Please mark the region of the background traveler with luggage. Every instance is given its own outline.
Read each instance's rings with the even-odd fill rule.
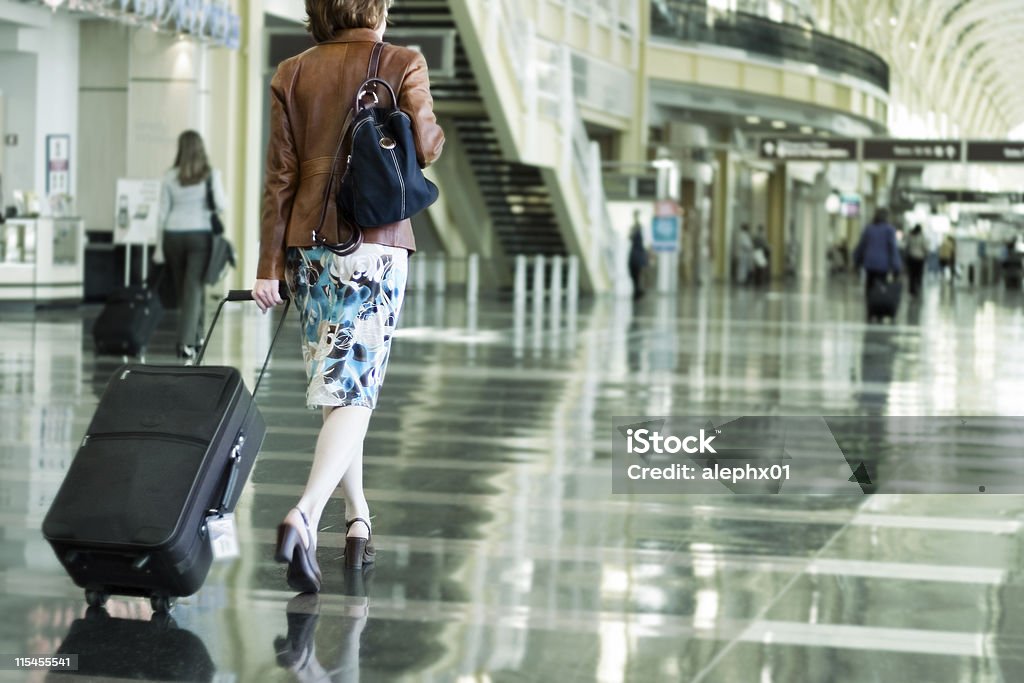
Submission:
[[[918,296],[922,286],[925,263],[929,252],[927,240],[924,235],[922,225],[916,225],[912,230],[906,241],[906,253],[910,296],[914,297]]]
[[[322,578],[316,556],[316,532],[325,506],[339,483],[344,497],[346,526],[345,567],[358,568],[374,560],[369,508],[363,490],[363,442],[382,382],[404,294],[408,254],[416,249],[411,222],[407,217],[391,224],[356,227],[333,200],[348,168],[345,151],[351,150],[348,122],[363,112],[370,96],[381,108],[393,105],[383,81],[396,92],[397,106],[410,122],[416,162],[421,168],[439,158],[445,137],[434,116],[425,59],[416,51],[381,43],[391,0],[307,0],[307,26],[319,45],[280,64],[271,84],[271,118],[258,269],[252,295],[264,312],[280,302],[279,281],[285,280],[301,316],[302,347],[308,381],[307,406],[322,409],[324,418],[304,494],[279,525],[276,560],[288,564],[287,583],[299,592],[318,592]],[[385,136],[379,146],[392,150],[399,141]],[[368,80],[375,72],[381,80],[371,85]]]
[[[888,210],[880,208],[876,212],[872,223],[865,227],[854,253],[854,262],[857,267],[864,269],[866,277],[866,294],[869,318],[893,317],[898,307],[900,287],[896,277],[902,270],[901,261],[895,228],[889,222]]]
[[[749,225],[742,224],[740,230],[736,235],[733,245],[733,263],[734,267],[733,274],[736,283],[742,285],[747,284],[753,263],[754,245],[750,232]]]
[[[186,131],[179,136],[177,156],[172,169],[167,172],[163,180],[159,219],[160,233],[154,258],[157,263],[166,263],[177,293],[180,307],[177,335],[177,351],[180,358],[193,359],[204,341],[201,336],[204,316],[205,279],[211,252],[212,222],[217,212],[222,211],[227,203],[220,173],[210,166],[201,135],[194,131]],[[214,206],[209,207],[211,196]]]

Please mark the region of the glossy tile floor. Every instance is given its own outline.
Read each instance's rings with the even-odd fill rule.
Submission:
[[[340,500],[328,507],[320,539],[325,591],[317,598],[293,596],[272,556],[274,528],[301,491],[319,419],[303,407],[303,380],[294,326],[279,349],[259,401],[270,431],[237,513],[244,547],[240,561],[215,566],[203,589],[174,608],[172,624],[152,620],[148,601],[114,597],[105,613],[87,615],[81,592],[65,576],[38,529],[117,359],[95,358],[88,333],[96,308],[0,312],[0,538],[0,653],[47,655],[74,641],[83,675],[0,671],[0,680],[92,680],[335,681],[698,681],[707,683],[1016,682],[1024,680],[1022,496],[761,496],[611,495],[610,455],[613,415],[765,414],[786,415],[1014,415],[1024,401],[1024,298],[997,291],[942,293],[934,284],[921,304],[904,308],[894,326],[866,326],[858,287],[832,284],[823,292],[792,287],[766,291],[713,288],[639,302],[603,300],[551,307],[487,298],[477,305],[411,292],[383,394],[366,446],[366,480],[380,549],[375,570],[351,576],[342,571],[343,518]],[[272,331],[271,321],[247,306],[230,310],[221,335],[212,341],[210,362],[237,364],[251,381]],[[148,362],[171,362],[170,320],[155,338]]]

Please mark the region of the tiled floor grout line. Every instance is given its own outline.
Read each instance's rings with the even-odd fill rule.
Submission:
[[[809,557],[800,570],[795,572],[791,578],[783,585],[774,598],[765,604],[749,621],[750,626],[765,620],[764,618],[801,578],[806,574],[815,561],[822,559],[821,555],[848,529],[852,528],[854,518],[869,504],[872,498],[868,497],[853,510],[849,521],[835,532],[813,555]],[[712,671],[735,646],[743,641],[742,633],[735,638],[729,641],[695,677],[689,683],[700,683]]]

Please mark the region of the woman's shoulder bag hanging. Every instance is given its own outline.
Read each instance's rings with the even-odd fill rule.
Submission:
[[[357,90],[353,106],[348,114],[335,158],[335,167],[348,138],[350,144],[346,170],[335,197],[340,224],[343,216],[356,225],[350,238],[339,244],[328,244],[319,233],[325,219],[333,178],[325,189],[324,206],[318,228],[314,232],[314,242],[342,255],[355,251],[362,244],[362,234],[358,227],[375,227],[395,223],[410,218],[435,202],[438,197],[438,187],[424,177],[418,162],[410,117],[398,108],[398,99],[392,86],[385,80],[378,77],[380,60],[385,44],[378,41],[372,50],[366,79]],[[377,91],[378,85],[385,88],[391,101],[390,108],[381,107]],[[339,226],[339,235],[348,233]]]
[[[206,197],[207,207],[211,213],[211,244],[210,253],[203,279],[206,284],[215,285],[225,274],[228,265],[236,267],[236,260],[234,248],[224,235],[224,226],[218,214],[212,186],[212,172],[206,183]]]

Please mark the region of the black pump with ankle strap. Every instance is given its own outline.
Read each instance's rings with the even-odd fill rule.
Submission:
[[[375,548],[372,541],[372,530],[369,521],[360,516],[346,522],[346,529],[359,522],[365,525],[368,531],[368,538],[346,537],[345,552],[345,569],[360,569],[364,566],[375,562]]]
[[[307,516],[299,508],[294,508],[302,518],[307,536],[308,544],[303,544],[299,530],[292,524],[285,522],[279,525],[275,558],[279,562],[288,564],[287,579],[289,587],[304,593],[316,593],[320,591],[322,579],[321,572],[316,559],[316,549]]]

